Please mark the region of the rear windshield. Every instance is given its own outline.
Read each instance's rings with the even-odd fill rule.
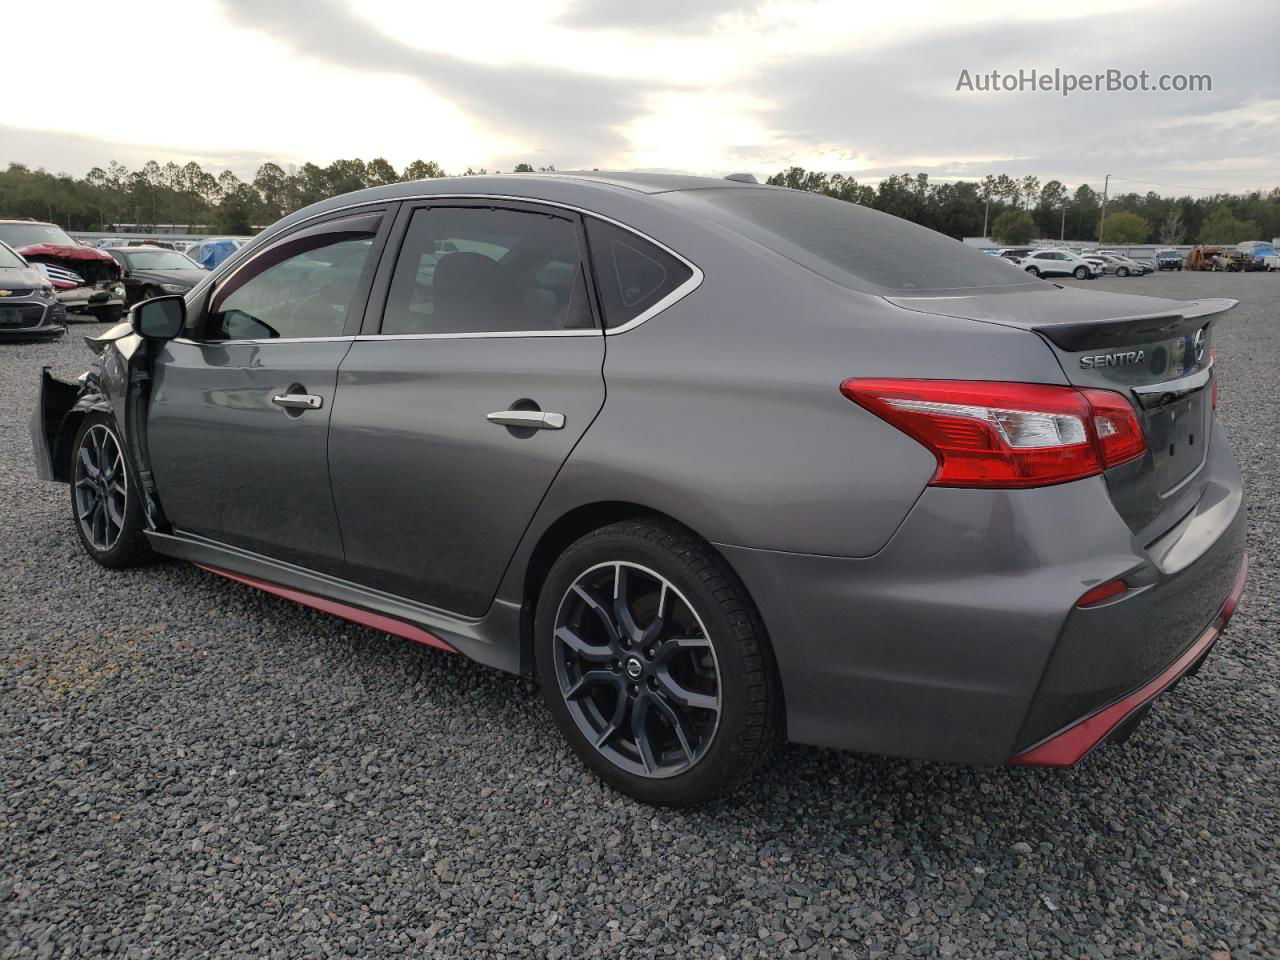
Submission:
[[[699,204],[710,217],[777,252],[837,282],[856,289],[899,293],[1035,285],[1041,282],[999,257],[988,256],[940,233],[899,218],[848,202],[794,190],[749,188],[692,191],[683,195]]]

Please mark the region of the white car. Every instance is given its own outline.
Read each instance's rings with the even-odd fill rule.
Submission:
[[[1017,264],[1024,270],[1038,277],[1074,277],[1078,279],[1093,279],[1101,272],[1097,265],[1070,251],[1058,249],[1059,250],[1038,250],[1021,259]]]

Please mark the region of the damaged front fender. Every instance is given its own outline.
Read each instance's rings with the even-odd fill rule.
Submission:
[[[87,374],[75,380],[70,380],[54,375],[47,366],[41,371],[41,384],[36,407],[29,422],[37,478],[47,481],[70,483],[71,447],[81,419],[90,411],[112,412],[110,400],[98,390],[89,387]]]
[[[147,345],[125,322],[96,337],[85,337],[89,346],[98,356],[89,370],[75,381],[56,376],[46,367],[42,369],[39,397],[30,426],[36,472],[41,480],[69,483],[72,475],[73,445],[82,420],[90,412],[101,412],[111,417],[122,438],[125,454],[139,482],[139,492],[148,528],[166,529],[149,466],[145,434],[146,412],[150,397],[151,355]]]

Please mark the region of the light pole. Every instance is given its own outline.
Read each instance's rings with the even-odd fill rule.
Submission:
[[[1107,174],[1104,181],[1104,191],[1099,229],[1099,235],[1098,239],[1099,247],[1101,247],[1103,243],[1109,182],[1110,174]]]
[[[1062,213],[1060,233],[1060,243],[1065,242],[1065,223],[1066,203],[1064,202],[1062,209]]]

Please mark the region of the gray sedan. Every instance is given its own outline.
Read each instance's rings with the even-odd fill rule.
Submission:
[[[149,299],[94,345],[100,358],[80,381],[45,375],[31,429],[40,476],[68,484],[71,527],[91,558],[114,569],[169,555],[274,594],[507,671],[536,675],[554,721],[588,768],[630,796],[667,806],[696,803],[750,779],[780,740],[971,764],[1074,765],[1102,742],[1123,740],[1156,696],[1199,667],[1235,609],[1245,578],[1241,473],[1214,414],[1213,330],[1232,300],[1177,301],[1061,288],[929,230],[848,202],[732,180],[594,173],[447,179],[391,185],[325,201],[289,216],[237,251],[186,295]]]

